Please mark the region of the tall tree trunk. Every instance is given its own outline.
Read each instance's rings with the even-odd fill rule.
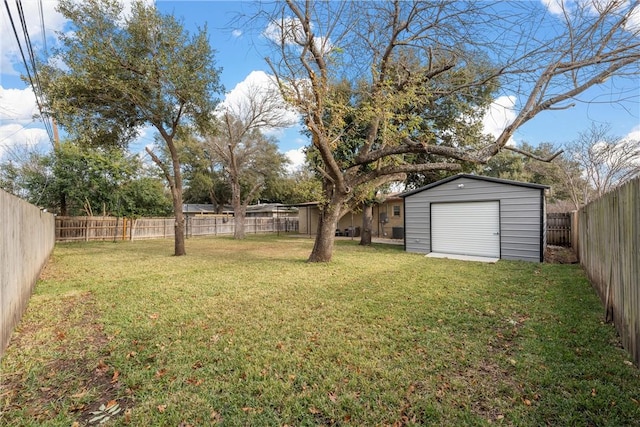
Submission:
[[[185,220],[183,210],[183,194],[182,181],[179,158],[173,142],[173,138],[161,129],[159,129],[164,138],[171,155],[172,167],[171,171],[167,166],[150,148],[146,147],[146,151],[163,172],[168,183],[171,191],[175,221],[174,246],[174,256],[181,256],[186,255],[185,242]]]
[[[66,193],[62,191],[60,193],[60,215],[63,216],[67,216],[68,214],[68,208],[67,204]]]
[[[175,188],[172,192],[175,221],[174,250],[174,256],[181,256],[186,255],[185,242],[185,219],[182,207],[182,189]]]
[[[364,246],[368,246],[372,244],[372,238],[373,216],[373,204],[364,204],[362,214],[362,227],[360,243],[359,244]]]
[[[174,256],[182,256],[186,255],[185,240],[185,220],[183,210],[183,186],[181,172],[181,166],[178,154],[173,143],[173,138],[171,138],[171,142],[167,141],[170,150],[173,169],[173,176],[174,186],[172,190],[174,213],[176,221],[175,225],[174,248]]]
[[[342,203],[332,203],[327,204],[325,208],[321,213],[318,224],[318,230],[312,251],[308,259],[308,262],[327,262],[331,261],[335,237],[335,232],[340,215],[340,207]]]
[[[245,224],[246,214],[246,208],[242,205],[238,208],[234,207],[234,225],[235,223],[234,232],[234,239],[239,240],[243,240],[246,236]]]
[[[232,206],[234,213],[234,239],[241,240],[245,238],[245,227],[246,207],[243,205],[241,197],[241,187],[239,183],[234,179],[231,184],[232,188]]]

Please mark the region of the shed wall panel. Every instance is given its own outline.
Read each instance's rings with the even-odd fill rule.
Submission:
[[[408,252],[427,253],[432,251],[430,239],[430,203],[488,201],[500,201],[500,228],[501,257],[505,259],[535,261],[540,261],[542,248],[544,244],[544,204],[541,203],[543,189],[515,185],[461,177],[410,195],[405,198],[405,247]]]

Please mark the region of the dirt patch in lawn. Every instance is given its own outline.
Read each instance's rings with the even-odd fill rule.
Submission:
[[[579,262],[576,255],[572,248],[568,248],[559,246],[547,245],[545,252],[545,262],[549,263],[562,264],[574,264]]]
[[[97,310],[90,292],[62,296],[45,302],[31,301],[29,309],[41,311],[38,315],[25,316],[9,345],[12,355],[6,360],[0,379],[0,422],[22,420],[36,423],[54,419],[63,411],[76,421],[73,426],[94,425],[106,417],[122,416],[132,404],[132,399],[127,396],[126,390],[122,390],[118,371],[107,363],[109,352],[109,340],[97,318]]]

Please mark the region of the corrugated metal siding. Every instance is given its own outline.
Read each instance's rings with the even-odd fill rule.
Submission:
[[[541,193],[544,190],[462,177],[405,197],[405,243],[407,252],[427,253],[431,252],[429,231],[430,227],[430,203],[465,201],[483,201],[500,200],[501,254],[502,259],[534,261],[539,263],[543,239]]]

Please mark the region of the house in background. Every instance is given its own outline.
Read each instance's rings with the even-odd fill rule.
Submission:
[[[285,205],[278,203],[273,203],[269,204],[260,204],[247,206],[246,217],[269,218],[296,218],[298,213],[297,208],[289,205]],[[215,215],[227,217],[233,217],[234,213],[233,208],[229,205],[224,205],[220,212],[216,212],[215,208],[213,204],[183,204],[183,213],[187,216],[206,216]]]
[[[540,262],[544,260],[546,228],[545,195],[548,186],[472,175],[459,174],[403,194],[405,218],[405,248],[408,252],[478,256],[491,258]]]
[[[402,239],[404,223],[403,200],[397,193],[386,197],[382,202],[374,204],[373,209],[373,219],[372,236],[386,238]],[[310,202],[296,205],[299,209],[298,220],[299,218],[299,232],[302,234],[313,235],[317,234],[318,224],[320,213],[318,202]],[[359,237],[362,227],[362,211],[349,211],[340,218],[337,226],[336,235],[344,235],[348,236]]]
[[[228,205],[223,206],[221,212],[216,212],[215,206],[212,204],[198,204],[191,203],[187,204],[183,204],[183,211],[184,215],[189,216],[219,215],[229,216],[233,216],[233,209]]]
[[[290,205],[286,205],[279,203],[269,203],[265,204],[249,205],[246,210],[246,217],[273,218],[298,218],[298,208]]]

